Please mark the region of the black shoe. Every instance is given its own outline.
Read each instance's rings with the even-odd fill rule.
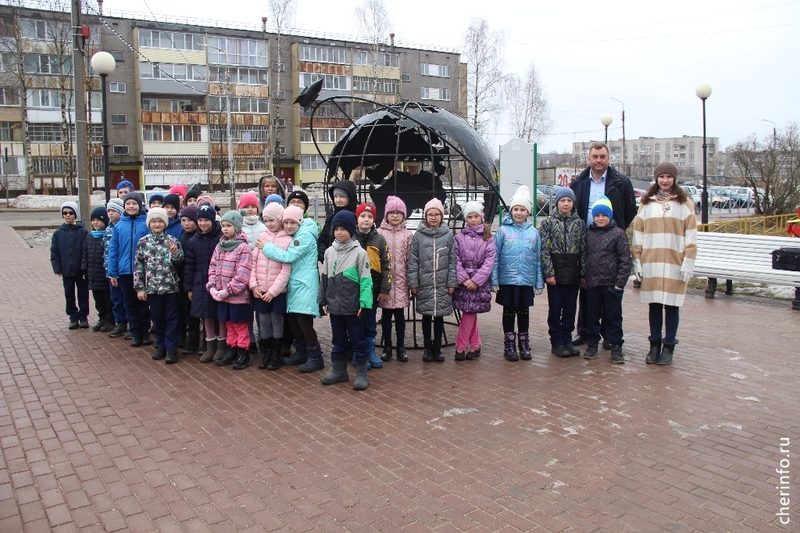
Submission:
[[[433,341],[433,360],[436,362],[444,362],[445,358],[441,351],[441,345],[442,345],[441,341]]]
[[[165,363],[168,364],[173,364],[177,362],[178,361],[177,350],[167,350]]]
[[[289,366],[300,365],[306,362],[308,358],[307,346],[304,342],[299,344],[295,344],[295,353],[287,357],[284,353],[284,346],[281,347],[281,354],[283,358],[283,364]]]
[[[380,356],[380,359],[385,362],[391,361],[392,357],[392,353],[393,351],[391,343],[387,342],[386,342],[384,346],[384,349]]]
[[[673,358],[675,345],[676,345],[678,341],[672,343],[668,343],[664,342],[663,347],[661,353],[658,358],[657,363],[659,365],[667,365],[671,364]]]
[[[100,320],[90,328],[94,332],[96,332],[101,331],[105,324],[105,322],[101,320]]]
[[[585,334],[578,334],[577,336],[572,339],[572,345],[575,346],[580,346],[586,344],[587,340],[587,338]]]
[[[625,362],[624,355],[622,349],[622,344],[611,344],[611,358],[613,363],[618,364],[624,364]]]
[[[133,337],[132,333],[130,331],[126,331],[128,332],[125,332],[124,337],[125,340],[131,340]]]
[[[237,357],[237,350],[234,346],[227,345],[227,350],[220,359],[214,362],[215,365],[220,367],[225,366],[232,364]]]
[[[100,330],[102,332],[108,333],[113,331],[114,330],[116,326],[114,322],[104,322],[104,323]]]
[[[594,359],[597,355],[598,354],[597,345],[589,344],[587,344],[587,348],[582,356],[586,359]]]
[[[262,359],[258,367],[260,370],[267,369],[269,363],[272,356],[273,339],[271,338],[269,339],[259,339],[258,343],[259,345],[259,349],[262,354]]]
[[[249,348],[249,353],[254,354],[258,353],[259,352],[259,348],[257,343],[255,342],[251,342]]]
[[[472,351],[468,351],[465,356],[467,360],[473,360],[481,356],[481,348],[480,346],[476,348],[474,348],[474,346]]]
[[[237,353],[237,358],[233,365],[233,370],[242,370],[248,367],[251,363],[250,352],[248,348],[238,348]]]
[[[404,347],[404,345],[398,345],[396,348],[396,357],[397,361],[402,362],[407,362],[408,360],[408,356],[406,351]]]
[[[570,354],[570,356],[580,356],[581,354],[580,350],[574,347],[572,343],[565,343],[564,347]]]
[[[153,340],[150,336],[149,333],[147,336],[143,337],[142,336],[141,343],[143,345],[148,345],[148,346],[153,344]]]
[[[561,345],[557,345],[559,346],[552,346],[551,353],[559,357],[565,358],[571,356],[571,353],[567,350],[565,346]]]
[[[191,354],[198,351],[199,343],[199,333],[191,333],[187,335],[185,344],[182,346],[181,353],[186,354]]]
[[[131,339],[130,346],[133,347],[138,347],[142,346],[142,339],[139,337],[132,337]]]
[[[423,362],[432,362],[436,359],[434,359],[432,341],[424,341]]]
[[[160,360],[164,359],[167,355],[166,349],[164,348],[157,348],[151,356],[152,360]]]
[[[613,345],[608,341],[607,340],[603,340],[602,346],[604,350],[611,350]]]
[[[646,364],[653,364],[657,363],[661,353],[662,349],[662,343],[661,339],[655,340],[650,339],[650,350],[647,355],[645,360]]]
[[[126,333],[127,329],[127,324],[123,322],[122,323],[118,323],[114,325],[114,329],[110,332],[108,336],[114,338],[122,336]]]
[[[68,329],[72,330],[79,329],[80,326],[78,321],[72,321],[72,319],[69,323]]]
[[[85,317],[84,317],[79,320],[79,324],[81,329],[88,329],[90,326],[87,318]]]
[[[456,350],[455,355],[455,361],[465,361],[466,359],[466,353],[463,351]]]
[[[187,340],[187,336],[186,332],[181,332],[178,337],[177,346],[179,348],[184,348],[186,345]]]

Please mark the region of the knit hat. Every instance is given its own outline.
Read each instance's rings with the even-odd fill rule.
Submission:
[[[570,198],[574,204],[575,200],[575,195],[571,188],[567,187],[559,187],[556,191],[555,198],[555,202],[557,205],[559,201],[564,198]]]
[[[115,198],[110,200],[106,206],[107,210],[113,210],[121,214],[124,214],[124,203],[120,198]]]
[[[212,205],[206,204],[201,206],[198,210],[197,219],[205,219],[209,220],[213,222],[216,221],[216,216],[217,214],[215,209]]]
[[[277,220],[282,221],[284,214],[284,209],[282,205],[276,202],[273,202],[266,205],[263,210],[262,213],[263,218],[269,218]]]
[[[163,205],[164,200],[164,196],[162,193],[158,192],[157,193],[153,193],[150,197],[148,202],[148,206],[152,206],[153,201],[157,200],[162,202]]]
[[[90,217],[90,220],[94,219],[98,219],[102,221],[107,227],[109,221],[106,209],[102,207],[97,207],[92,210]]]
[[[76,202],[72,201],[65,201],[61,206],[61,211],[62,213],[65,208],[67,208],[71,209],[74,213],[77,218],[78,214],[78,206]]]
[[[170,194],[177,194],[185,198],[187,194],[187,185],[183,184],[174,184],[170,186],[169,191]]]
[[[659,175],[663,174],[667,174],[671,175],[675,179],[677,179],[678,173],[677,167],[673,164],[669,162],[665,161],[656,166],[654,170],[654,177],[657,179]]]
[[[132,190],[134,189],[134,185],[130,181],[126,180],[122,180],[117,184],[116,189],[118,192],[120,189],[127,188]]]
[[[188,218],[197,224],[199,210],[196,206],[192,205],[186,207],[181,210],[180,214],[180,218],[184,217]]]
[[[484,213],[484,207],[481,201],[475,200],[464,203],[462,207],[462,214],[465,219],[470,214],[474,213],[479,214],[483,219]]]
[[[164,222],[165,226],[169,223],[169,219],[167,213],[164,209],[159,207],[155,207],[150,209],[147,215],[146,219],[146,223],[148,227],[151,221],[155,219],[159,219]]]
[[[200,196],[202,191],[201,191],[199,187],[195,186],[194,187],[186,192],[185,199],[187,201],[192,198],[196,199]]]
[[[222,216],[221,222],[229,222],[234,226],[235,232],[237,235],[241,230],[243,223],[243,218],[240,212],[236,210],[230,210]]]
[[[132,191],[124,195],[123,202],[123,207],[129,200],[133,200],[137,203],[140,213],[143,209],[143,200],[140,194],[136,192]]]
[[[385,207],[385,211],[387,215],[391,212],[402,212],[405,220],[407,217],[407,209],[405,204],[402,199],[396,196],[391,195],[387,197]]]
[[[445,216],[445,212],[444,207],[440,200],[437,198],[433,198],[425,204],[423,215],[426,216],[428,211],[432,209],[436,209],[439,210],[443,218]]]
[[[609,219],[613,219],[613,208],[611,202],[607,196],[603,195],[598,198],[594,204],[592,208],[592,218],[600,214],[605,214]]]
[[[283,215],[283,220],[293,220],[299,224],[303,224],[303,217],[304,211],[298,207],[294,206],[289,206],[284,209]]]
[[[370,212],[373,216],[374,220],[378,220],[378,213],[377,209],[374,204],[366,202],[368,203],[363,203],[357,206],[355,214],[358,219],[363,212]]]
[[[216,206],[215,202],[212,196],[211,196],[207,194],[206,195],[202,195],[198,196],[197,201],[198,206],[199,205],[203,205],[201,204],[206,203],[215,208]]]
[[[277,194],[271,194],[265,198],[264,203],[266,205],[272,203],[278,203],[282,206],[286,205],[285,204],[283,197]]]
[[[516,206],[520,206],[526,209],[530,214],[532,209],[532,199],[531,194],[529,188],[525,185],[521,185],[516,191],[512,197],[510,201],[508,206],[509,210]]]
[[[250,205],[259,206],[259,200],[257,194],[253,192],[244,192],[240,197],[238,204],[238,209],[243,209]]]
[[[333,216],[331,227],[335,230],[336,227],[342,227],[349,233],[351,237],[355,237],[356,227],[356,216],[352,211],[342,210],[337,213]]]
[[[305,207],[304,210],[307,211],[309,207],[309,200],[308,195],[303,191],[299,190],[295,190],[289,194],[286,200],[287,206],[291,200],[295,198],[299,198],[303,203]]]
[[[341,196],[345,197],[349,199],[349,195],[347,191],[343,188],[339,187],[334,187],[331,192],[331,196],[333,197],[337,196]]]
[[[170,194],[166,195],[163,199],[163,206],[172,205],[178,212],[180,209],[180,197],[176,194]]]

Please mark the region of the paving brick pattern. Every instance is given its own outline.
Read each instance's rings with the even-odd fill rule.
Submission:
[[[546,298],[541,298],[532,312],[533,362],[509,363],[502,359],[500,312],[481,316],[485,354],[475,362],[454,363],[451,348],[444,364],[423,364],[418,350],[407,364],[392,362],[370,373],[370,390],[358,393],[345,384],[323,388],[316,373],[306,376],[287,366],[274,373],[251,368],[240,372],[199,364],[195,355],[170,366],[150,360],[149,351],[89,330],[68,331],[60,282],[50,271],[47,248],[27,248],[11,229],[0,226],[0,532],[31,531],[439,531],[502,532],[793,531],[800,517],[796,504],[790,525],[780,525],[777,473],[780,437],[791,438],[792,503],[798,499],[800,428],[798,381],[799,314],[786,303],[731,296],[708,302],[698,292],[686,298],[675,362],[671,367],[645,366],[647,312],[632,289],[624,298],[627,365],[612,365],[605,351],[594,361],[550,356],[545,327]],[[328,322],[316,321],[322,342],[330,342]]]

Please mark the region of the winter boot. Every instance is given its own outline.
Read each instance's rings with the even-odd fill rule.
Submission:
[[[142,346],[142,339],[139,337],[132,337],[130,342],[130,346],[133,347],[138,347]]]
[[[530,345],[529,344],[529,332],[521,332],[518,334],[519,356],[520,360],[532,360]]]
[[[249,346],[249,353],[254,354],[260,353],[259,352],[259,348],[257,342],[251,342]]]
[[[200,363],[207,363],[212,361],[215,354],[217,350],[217,342],[218,342],[216,338],[212,338],[210,339],[206,339],[206,349],[201,355],[199,359]]]
[[[456,347],[455,356],[455,361],[465,361],[466,359],[466,354],[465,350],[460,350]]]
[[[215,365],[220,367],[229,365],[233,363],[237,359],[238,355],[236,347],[223,344],[220,339],[218,343],[219,346],[223,346],[227,349],[220,358],[217,360],[215,355]],[[217,352],[219,354],[219,348]]]
[[[624,356],[621,344],[611,344],[611,358],[613,363],[618,364],[624,364],[625,362]]]
[[[157,347],[156,349],[150,357],[154,360],[160,360],[165,358],[167,354],[165,348],[161,347]]]
[[[382,353],[380,357],[382,361],[387,362],[392,359],[392,348],[391,339],[387,336],[384,341],[384,347]]]
[[[177,344],[178,348],[184,348],[186,345],[187,338],[187,334],[185,331],[181,331],[178,336],[178,340]]]
[[[215,363],[224,357],[228,350],[226,339],[222,338],[217,338],[217,348],[215,353],[213,359]]]
[[[268,339],[259,339],[259,350],[262,355],[262,359],[258,367],[260,369],[267,369],[272,357],[272,347],[274,342],[272,338]]]
[[[675,345],[679,342],[677,340],[671,343],[664,342],[662,351],[657,360],[657,365],[667,365],[671,364],[673,357]]]
[[[340,359],[332,361],[332,369],[330,373],[323,375],[320,379],[321,383],[325,385],[329,385],[341,382],[345,382],[349,381],[349,376],[347,370],[348,363],[346,359]]]
[[[397,361],[402,362],[408,362],[408,356],[403,343],[401,342],[396,345],[396,355]]]
[[[101,328],[100,331],[105,333],[109,333],[113,331],[115,329],[116,325],[113,321],[109,322],[110,321],[106,321]]]
[[[202,354],[203,353],[207,350],[207,343],[205,337],[203,333],[201,333],[200,336],[200,341],[199,346],[197,351]]]
[[[321,353],[321,349],[319,345],[306,348],[308,356],[306,362],[299,366],[299,371],[305,373],[313,372],[324,368],[324,361]]]
[[[144,345],[148,346],[153,344],[154,342],[152,338],[149,333],[147,334],[141,338],[141,344]]]
[[[284,359],[281,354],[282,339],[274,339],[272,347],[270,360],[267,367],[268,370],[278,370],[283,364]]]
[[[357,370],[357,376],[352,386],[353,390],[366,390],[369,385],[369,381],[367,369],[367,365],[365,363],[361,363],[356,366]]]
[[[250,366],[251,362],[250,352],[249,348],[243,348],[239,347],[241,348],[237,348],[237,356],[235,361],[233,364],[233,370],[242,370]]]
[[[379,369],[383,367],[383,360],[377,356],[375,349],[375,337],[367,337],[368,347],[368,363],[367,367],[368,369],[372,368]]]
[[[167,350],[165,363],[168,364],[173,364],[177,362],[178,361],[177,350]]]
[[[662,349],[662,343],[661,339],[655,340],[649,337],[648,339],[650,342],[650,350],[647,355],[645,362],[648,364],[653,364],[657,363],[661,353]]]
[[[564,348],[568,351],[570,356],[577,356],[581,355],[581,353],[571,342],[567,342],[564,346]]]
[[[434,360],[433,349],[433,345],[432,341],[427,340],[424,341],[423,362],[433,362]]]
[[[193,332],[188,334],[185,342],[182,348],[181,352],[184,354],[191,354],[197,351],[199,343],[199,332]]]
[[[297,343],[287,341],[286,330],[285,332],[284,341],[280,347],[280,352],[281,356],[284,360],[284,364],[286,364],[285,359],[291,357],[291,347],[294,346],[297,350]],[[293,335],[288,335],[289,339],[293,339]],[[295,364],[302,364],[300,363],[292,363]]]
[[[481,356],[481,348],[482,347],[478,346],[477,347],[473,347],[473,349],[465,354],[466,360],[473,360]]]
[[[101,330],[105,324],[106,323],[102,320],[98,320],[98,322],[94,324],[90,329],[94,332],[102,331]]]
[[[553,345],[551,349],[552,354],[562,358],[566,357],[570,357],[571,355],[570,351],[566,349],[565,345]]]
[[[294,343],[295,353],[288,357],[284,356],[283,363],[285,365],[291,366],[296,365],[300,365],[306,362],[308,358],[307,346],[306,343]],[[283,356],[283,344],[281,347],[281,353]]]
[[[518,361],[519,359],[517,352],[516,345],[516,332],[506,332],[504,335],[504,358],[509,361]]]
[[[594,359],[597,355],[598,352],[596,344],[587,344],[587,348],[584,353],[583,357],[586,359]]]
[[[433,360],[436,362],[444,362],[445,358],[442,353],[442,344],[441,340],[433,341]]]

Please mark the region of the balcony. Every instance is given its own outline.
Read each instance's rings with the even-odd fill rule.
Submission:
[[[142,124],[176,124],[199,125],[208,125],[208,113],[199,111],[191,112],[171,112],[149,111],[142,111]]]

